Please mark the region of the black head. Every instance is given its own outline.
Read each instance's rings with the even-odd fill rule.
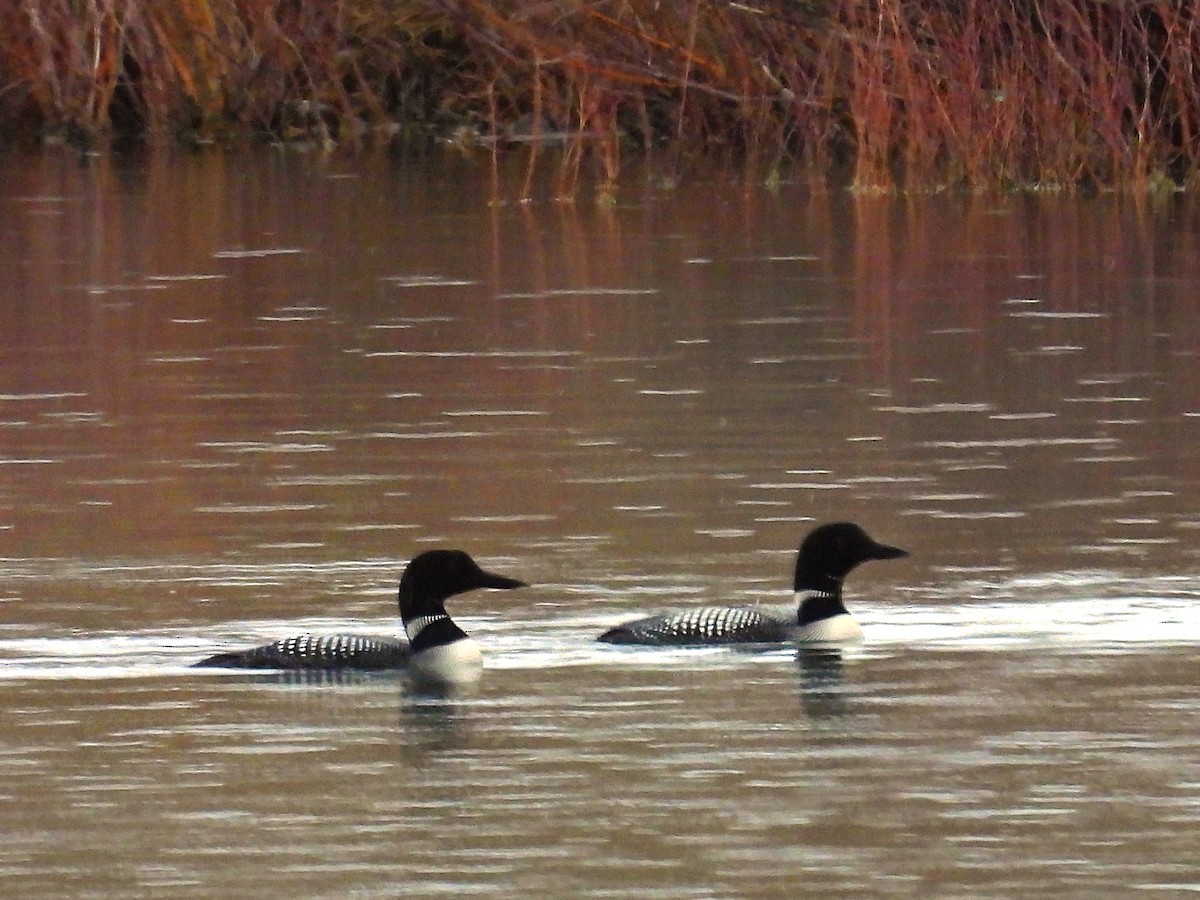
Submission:
[[[833,523],[819,526],[809,533],[799,548],[795,572],[794,590],[798,592],[805,590],[838,591],[842,581],[849,572],[865,561],[907,557],[907,551],[879,543],[870,538],[862,528],[852,523]]]
[[[481,588],[509,589],[527,586],[518,580],[486,572],[466,552],[459,550],[432,550],[420,554],[412,559],[402,575],[399,588],[400,614],[406,621],[414,617],[444,612],[444,602],[447,597]]]

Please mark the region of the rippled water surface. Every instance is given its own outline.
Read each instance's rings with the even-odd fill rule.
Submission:
[[[1200,892],[1200,603],[1200,220],[1188,199],[944,198],[906,201],[748,189],[722,179],[682,192],[629,186],[612,212],[587,205],[488,203],[496,192],[475,164],[211,156],[142,159],[0,158],[0,797],[0,887],[11,896],[1177,896]],[[291,677],[189,669],[204,654],[306,631],[396,632],[395,583],[407,558],[431,546],[457,546],[533,587],[455,597],[450,611],[485,647],[488,671],[475,693],[446,700],[417,696],[400,676]],[[912,557],[864,565],[846,585],[867,640],[837,657],[781,650],[652,650],[596,645],[593,635],[624,618],[690,604],[786,602],[795,547],[814,521],[851,518]]]

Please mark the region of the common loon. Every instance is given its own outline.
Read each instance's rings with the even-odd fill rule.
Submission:
[[[444,603],[448,597],[479,588],[509,589],[526,586],[523,582],[484,571],[466,552],[459,550],[434,550],[421,553],[406,566],[400,581],[398,595],[399,611],[409,641],[345,634],[326,636],[300,635],[246,650],[219,653],[194,664],[201,667],[295,670],[382,670],[407,668],[413,676],[425,681],[450,684],[477,680],[483,664],[480,648],[447,614]]]
[[[849,572],[865,561],[907,557],[907,551],[875,542],[860,526],[850,523],[831,523],[814,528],[799,547],[793,584],[798,609],[794,614],[791,607],[711,606],[631,621],[608,630],[597,638],[606,643],[679,646],[796,641],[807,643],[842,643],[860,639],[863,631],[847,611],[842,598],[842,582]]]

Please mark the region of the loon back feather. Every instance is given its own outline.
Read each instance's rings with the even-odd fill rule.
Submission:
[[[319,636],[304,634],[247,650],[219,653],[197,663],[197,667],[275,669],[336,669],[350,667],[362,670],[381,670],[399,668],[406,664],[411,655],[411,646],[405,641],[346,634]]]
[[[748,607],[702,607],[675,614],[656,616],[630,622],[610,629],[597,639],[603,642],[617,644],[640,644],[678,646],[713,644],[778,642],[786,639],[788,630],[784,623],[758,610]]]

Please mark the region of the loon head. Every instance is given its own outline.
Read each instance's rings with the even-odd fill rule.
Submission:
[[[449,597],[480,588],[510,589],[527,586],[521,581],[487,572],[480,567],[469,554],[461,550],[434,550],[421,553],[412,559],[404,571],[399,586],[399,606],[401,617],[406,625],[412,620],[419,617],[445,614],[444,602]]]
[[[796,593],[811,591],[840,595],[841,584],[846,575],[860,564],[869,560],[882,560],[908,556],[907,551],[876,542],[858,525],[844,522],[821,525],[809,533],[800,546],[795,570],[794,589]]]
[[[412,651],[409,671],[418,683],[440,688],[470,684],[479,678],[482,667],[482,654],[476,643],[447,615],[444,603],[448,597],[480,588],[509,589],[526,586],[522,581],[484,571],[466,552],[459,550],[435,550],[422,553],[412,559],[402,575],[399,587],[399,608]]]

